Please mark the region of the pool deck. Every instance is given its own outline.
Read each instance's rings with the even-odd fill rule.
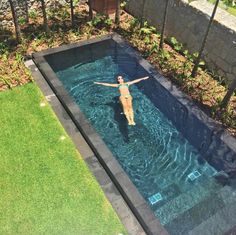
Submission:
[[[79,108],[65,90],[53,71],[43,58],[45,55],[70,49],[111,38],[111,35],[64,46],[37,53],[33,57],[37,64],[37,68],[32,60],[25,63],[30,69],[36,82],[43,92],[45,96],[67,132],[72,139],[91,171],[97,179],[106,195],[123,223],[130,235],[142,235],[146,234],[155,235],[164,235],[169,233],[166,230],[160,223],[145,201],[111,153],[103,141],[83,115]],[[157,73],[155,69],[134,50],[124,45],[125,49],[129,52],[137,56],[140,64],[170,93],[178,99],[178,104],[182,112],[182,127],[185,132],[187,126],[196,125],[197,130],[196,137],[193,141],[200,146],[199,151],[207,156],[214,156],[209,161],[216,165],[221,165],[226,170],[230,170],[233,175],[236,171],[236,141],[212,120],[201,111],[164,77]],[[188,234],[217,235],[232,235],[236,234],[236,181],[235,179],[230,182],[231,186],[224,186],[220,192],[220,197],[223,202],[222,209],[209,217],[196,226],[192,227]],[[164,92],[157,94],[157,100],[162,100],[166,97]],[[115,35],[117,42],[124,43],[119,37]],[[183,234],[178,232],[176,227],[175,234]],[[171,225],[175,230],[175,222]],[[166,109],[167,114],[172,109]],[[202,131],[207,129],[207,133]],[[187,137],[189,133],[185,133]],[[202,125],[207,128],[204,129]]]

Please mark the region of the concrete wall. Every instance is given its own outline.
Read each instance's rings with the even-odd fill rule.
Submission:
[[[176,37],[189,51],[194,52],[199,50],[204,35],[214,6],[204,0],[198,0],[190,3],[186,0],[170,0],[169,8],[168,12],[166,30],[166,35]],[[212,27],[210,31],[205,50],[204,51],[204,58],[207,63],[207,66],[217,72],[219,75],[224,77],[231,81],[236,79],[236,17],[232,16],[225,11],[218,8]],[[144,8],[144,18],[159,31],[162,23],[165,4],[165,0],[146,0]],[[126,9],[131,14],[136,17],[141,17],[144,1],[145,0],[129,0]]]

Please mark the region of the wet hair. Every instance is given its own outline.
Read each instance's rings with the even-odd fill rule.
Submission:
[[[118,83],[119,78],[125,79],[122,77],[124,76],[118,75],[116,78]]]

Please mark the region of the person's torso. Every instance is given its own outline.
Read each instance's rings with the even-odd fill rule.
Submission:
[[[122,83],[124,84],[119,84],[119,86],[118,87],[121,95],[130,95],[129,89],[129,85],[126,83]]]

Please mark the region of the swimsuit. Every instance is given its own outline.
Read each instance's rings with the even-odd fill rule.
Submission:
[[[120,95],[126,99],[127,99],[132,96],[130,95]]]
[[[120,90],[120,87],[125,86],[128,88],[129,86],[129,84],[125,83],[123,84],[119,84],[118,87]],[[127,95],[119,95],[125,98],[126,99],[127,99],[132,96],[129,94],[125,94]]]
[[[123,84],[119,84],[118,87],[119,88],[123,86],[126,86],[128,89],[129,85],[130,84],[125,83]]]

